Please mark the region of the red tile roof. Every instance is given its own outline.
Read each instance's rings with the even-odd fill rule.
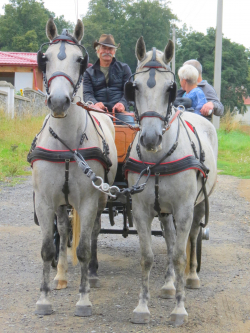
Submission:
[[[250,105],[250,96],[246,98],[244,98],[244,104],[246,105]]]
[[[37,66],[37,53],[13,52],[4,52],[0,51],[0,66],[9,66],[13,65],[24,66]]]

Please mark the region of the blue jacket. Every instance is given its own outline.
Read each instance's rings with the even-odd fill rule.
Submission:
[[[107,85],[103,71],[102,73],[100,69],[100,60],[98,59],[95,64],[87,69],[84,74],[83,81],[83,98],[85,102],[90,101],[94,103],[101,102],[108,108],[109,112],[111,112],[114,105],[119,102],[125,106],[125,110],[129,110],[128,102],[126,100],[124,96],[124,85],[131,75],[131,71],[128,65],[116,60],[114,57],[109,67],[109,80]]]
[[[197,87],[193,89],[188,93],[184,92],[186,93],[182,96],[188,98],[190,98],[192,101],[192,108],[194,108],[194,113],[201,115],[201,113],[200,111],[203,105],[207,103],[207,100],[204,93],[200,88]]]

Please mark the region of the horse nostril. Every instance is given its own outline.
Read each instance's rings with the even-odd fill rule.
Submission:
[[[158,144],[159,146],[162,142],[162,135],[159,135],[159,139]]]
[[[141,135],[140,139],[140,143],[143,147],[143,136]]]

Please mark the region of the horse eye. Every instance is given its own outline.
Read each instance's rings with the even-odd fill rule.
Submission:
[[[80,63],[83,59],[83,57],[79,57],[76,61],[76,62]]]

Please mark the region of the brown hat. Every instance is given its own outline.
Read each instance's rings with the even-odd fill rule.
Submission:
[[[93,44],[95,50],[98,45],[103,45],[109,47],[115,48],[117,49],[120,45],[119,43],[116,47],[115,43],[114,38],[111,34],[102,34],[99,40],[99,42],[97,41],[96,40]]]

